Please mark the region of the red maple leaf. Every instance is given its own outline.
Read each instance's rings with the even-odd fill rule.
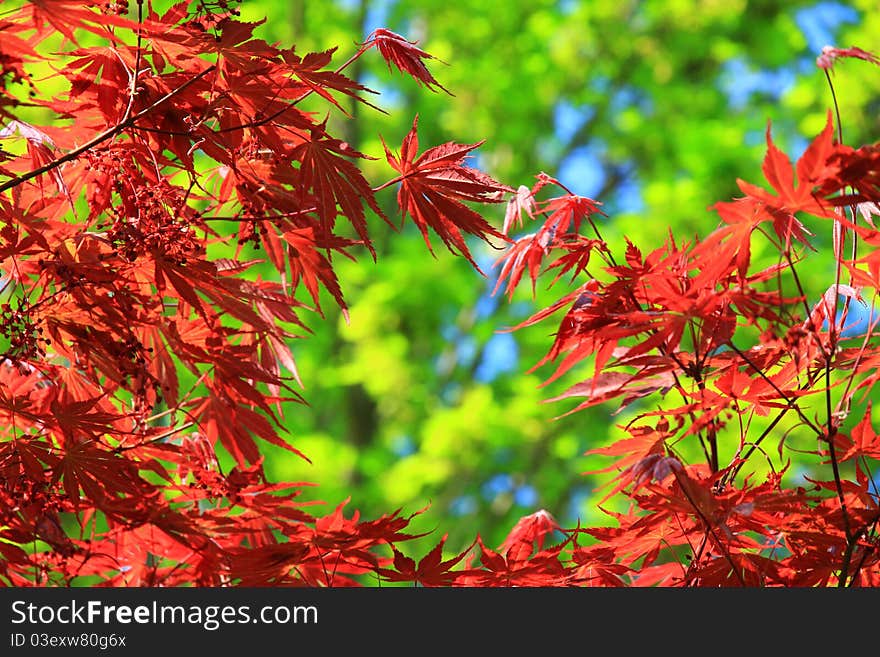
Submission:
[[[862,420],[852,429],[850,437],[838,433],[844,451],[838,458],[842,461],[857,459],[861,457],[880,458],[880,436],[873,429],[871,419],[872,404],[869,400]]]
[[[511,301],[513,294],[525,271],[527,268],[532,284],[532,292],[534,297],[537,278],[540,271],[543,258],[549,251],[550,247],[549,242],[550,236],[548,232],[542,229],[537,233],[527,235],[517,240],[510,248],[494,265],[505,262],[499,274],[493,294],[497,293],[507,278],[507,295]]]
[[[570,538],[564,542],[532,555],[530,542],[527,549],[520,541],[504,553],[496,552],[487,547],[478,539],[481,551],[480,559],[483,569],[468,573],[463,581],[476,586],[497,586],[538,587],[557,586],[566,581],[568,574],[560,558],[561,550],[570,542]]]
[[[538,207],[527,187],[521,186],[508,202],[503,231],[508,236],[510,227],[517,222],[524,209],[532,217],[539,211],[550,214],[538,231],[519,238],[495,264],[504,263],[492,294],[496,293],[507,278],[507,293],[510,299],[524,272],[528,268],[534,297],[537,277],[544,257],[554,248],[563,249],[568,252],[549,265],[547,269],[559,268],[559,272],[550,285],[555,284],[565,273],[574,270],[573,279],[588,266],[593,250],[608,251],[603,241],[586,238],[578,233],[584,220],[592,222],[591,216],[596,213],[603,214],[598,208],[599,204],[591,199],[571,194],[549,199]],[[543,178],[539,184],[544,185]]]
[[[790,159],[773,143],[769,123],[766,132],[767,150],[762,168],[766,178],[778,195],[774,195],[741,179],[736,180],[740,189],[749,197],[762,203],[767,211],[767,217],[772,219],[775,232],[788,245],[793,237],[812,249],[806,237],[808,232],[795,216],[799,211],[821,217],[836,218],[833,208],[825,202],[818,191],[834,172],[828,161],[834,152],[833,125],[829,111],[825,128],[811,143],[798,161],[794,172]]]
[[[516,552],[523,552],[527,555],[530,554],[535,542],[540,550],[547,536],[560,529],[559,525],[550,513],[543,509],[522,517],[511,530],[499,549]],[[522,547],[522,551],[513,548]]]
[[[346,318],[348,312],[338,280],[330,262],[318,249],[316,242],[314,227],[305,227],[290,230],[284,233],[283,237],[288,246],[288,250],[291,274],[295,282],[303,282],[316,306],[317,312],[322,313],[319,302],[319,283],[323,285],[331,294],[340,307]],[[344,251],[339,251],[347,256]]]
[[[401,71],[409,74],[417,81],[430,89],[435,86],[452,96],[452,94],[437,81],[427,68],[423,60],[432,59],[438,59],[416,46],[416,42],[407,40],[402,36],[384,28],[376,28],[361,46],[367,48],[375,46],[386,61],[390,71],[392,64]]]
[[[325,230],[333,229],[338,205],[343,215],[349,219],[361,239],[375,257],[375,251],[369,238],[363,205],[363,201],[379,216],[387,222],[389,221],[374,199],[372,190],[359,169],[346,158],[368,158],[364,154],[355,150],[346,142],[329,137],[324,130],[326,121],[313,129],[309,140],[305,141],[294,149],[293,156],[300,161],[299,176],[299,194],[305,198],[309,193],[313,196],[317,211]]]
[[[429,226],[437,233],[452,252],[463,255],[479,270],[465,242],[462,230],[488,242],[489,235],[509,242],[507,237],[495,229],[478,213],[466,206],[462,201],[485,203],[500,203],[505,192],[513,192],[511,188],[496,181],[489,176],[464,164],[470,152],[484,143],[460,144],[449,142],[430,148],[416,158],[419,146],[417,131],[418,114],[414,119],[412,128],[403,141],[399,157],[394,155],[385,144],[386,157],[390,165],[401,174],[396,180],[400,181],[398,200],[403,216],[410,215],[420,230],[429,249],[433,253],[428,235]]]
[[[838,58],[842,57],[849,58],[855,58],[870,62],[876,65],[880,65],[880,59],[872,53],[857,47],[852,47],[843,49],[828,45],[825,45],[822,50],[816,61],[818,67],[827,71],[833,70],[834,61]]]
[[[384,575],[389,581],[411,582],[425,586],[449,586],[455,578],[462,575],[464,571],[452,572],[451,569],[461,561],[469,553],[476,543],[476,539],[467,548],[457,555],[446,560],[442,560],[442,552],[448,535],[444,535],[440,542],[417,563],[411,558],[406,556],[392,546],[394,556],[393,560],[394,570],[388,569],[380,569],[380,573]]]
[[[327,100],[344,112],[347,112],[330,93],[331,89],[345,94],[359,101],[369,104],[356,93],[360,91],[376,93],[336,71],[324,70],[331,60],[333,53],[338,49],[335,47],[325,51],[308,53],[303,58],[295,54],[292,48],[282,52],[282,58],[291,68],[299,80],[309,89]]]

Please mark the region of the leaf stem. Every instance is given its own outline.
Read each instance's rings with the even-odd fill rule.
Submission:
[[[828,69],[825,69],[825,75],[831,92],[833,105],[836,113],[837,123],[838,143],[843,143],[842,130],[842,124],[839,106],[834,86]]]

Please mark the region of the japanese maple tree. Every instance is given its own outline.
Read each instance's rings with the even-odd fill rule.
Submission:
[[[814,586],[872,586],[880,583],[877,549],[878,495],[873,473],[880,450],[869,401],[880,359],[872,321],[854,338],[848,320],[878,287],[879,149],[845,146],[831,119],[794,166],[774,144],[769,126],[764,172],[772,191],[740,180],[743,197],[715,204],[720,226],[703,238],[651,246],[607,244],[599,228],[600,202],[575,195],[544,172],[533,186],[508,187],[468,164],[479,143],[420,145],[417,116],[399,148],[384,142],[388,179],[370,183],[360,165],[368,156],[332,134],[330,117],[346,120],[345,99],[378,110],[365,86],[345,74],[353,62],[371,51],[430,90],[445,90],[426,66],[433,58],[413,41],[378,28],[341,64],[332,51],[304,53],[259,39],[230,2],[183,1],[160,13],[149,2],[85,4],[68,0],[33,0],[0,15],[0,272],[0,579],[5,585],[216,586],[344,586],[390,582],[429,586]],[[361,260],[366,268],[377,255],[370,236],[373,222],[398,223],[383,212],[376,196],[394,185],[402,221],[412,220],[431,251],[433,237],[478,268],[465,236],[504,246],[496,293],[548,275],[571,282],[572,291],[516,328],[524,328],[565,310],[549,352],[535,367],[554,367],[546,382],[581,374],[556,400],[578,399],[573,411],[611,401],[636,412],[619,441],[594,450],[610,457],[607,495],[629,498],[628,512],[609,511],[610,526],[562,528],[545,509],[522,518],[501,546],[486,545],[480,535],[462,552],[444,555],[445,535],[419,560],[405,555],[400,546],[416,536],[401,508],[370,520],[339,507],[320,517],[300,498],[306,482],[273,482],[265,475],[263,445],[272,444],[297,459],[309,459],[282,431],[287,402],[303,402],[293,345],[307,333],[304,314],[319,313],[327,297],[346,313],[344,286],[333,265],[340,257]],[[831,233],[834,268],[826,290],[805,290],[797,273],[821,230]],[[820,477],[801,482],[769,458],[767,446],[807,440]],[[838,58],[878,59],[856,47],[824,50],[816,63],[828,73]],[[772,267],[753,266],[754,241],[766,241],[780,257]],[[493,228],[495,215],[474,209],[508,203],[501,229]],[[529,235],[513,237],[524,220],[539,227]]]
[[[871,397],[877,378],[876,302],[878,234],[871,217],[878,213],[877,145],[854,148],[843,144],[829,112],[826,124],[794,165],[775,144],[768,124],[763,172],[772,191],[739,179],[742,197],[712,205],[722,222],[707,236],[682,242],[671,235],[665,243],[645,251],[628,241],[618,257],[604,240],[594,217],[601,212],[593,201],[577,197],[544,173],[532,189],[523,186],[509,202],[506,229],[526,215],[541,227],[516,241],[502,259],[498,288],[506,283],[509,294],[527,272],[533,287],[540,272],[558,270],[550,285],[569,272],[583,280],[555,304],[534,314],[517,328],[530,326],[566,309],[549,352],[535,367],[556,364],[546,383],[579,370],[583,378],[550,401],[580,400],[568,413],[613,400],[620,411],[632,406],[632,419],[620,427],[623,438],[590,452],[611,457],[605,500],[619,493],[632,500],[628,513],[609,513],[615,526],[566,530],[571,560],[568,581],[637,586],[875,586],[880,584],[877,525],[880,515],[876,473],[879,439],[871,421]],[[818,249],[812,244],[819,230],[832,235],[827,289],[805,290],[798,272]],[[859,48],[840,49],[827,46],[816,60],[834,93],[830,72],[836,59],[850,57],[878,63],[876,56]],[[795,478],[782,454],[787,448],[808,453],[818,474]],[[779,256],[771,267],[754,268],[751,253],[759,239]],[[551,184],[565,194],[537,202],[536,195]],[[585,547],[575,545],[582,534],[589,538]]]
[[[345,311],[347,305],[333,266],[334,258],[375,256],[367,217],[394,224],[380,209],[375,192],[399,182],[401,206],[428,238],[429,226],[451,248],[471,259],[461,232],[504,238],[464,202],[500,203],[508,188],[466,164],[474,145],[443,144],[420,153],[415,122],[398,156],[387,155],[398,175],[373,188],[357,164],[367,156],[328,132],[329,112],[345,117],[344,97],[374,108],[366,88],[344,74],[351,63],[372,49],[428,87],[440,87],[423,63],[432,57],[393,31],[377,29],[345,63],[333,64],[334,51],[302,53],[253,37],[258,24],[239,21],[234,3],[179,2],[160,15],[148,1],[87,6],[67,0],[24,3],[2,16],[2,197],[2,363],[0,367],[0,496],[0,575],[6,584],[207,585],[345,585],[394,562],[394,544],[411,538],[400,510],[367,522],[337,510],[317,518],[297,499],[306,483],[267,481],[261,444],[272,444],[307,459],[281,432],[283,403],[302,400],[291,341],[306,334],[302,313],[321,313],[322,288]],[[37,82],[30,69],[46,60],[48,49],[58,53],[50,78]],[[37,108],[51,119],[40,126],[21,117]],[[215,245],[237,245],[235,258],[213,256]],[[232,468],[221,467],[220,451],[232,458]],[[266,260],[276,275],[254,270]]]

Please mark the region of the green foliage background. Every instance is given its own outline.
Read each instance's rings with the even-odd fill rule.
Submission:
[[[373,27],[384,26],[413,40],[447,65],[433,61],[432,73],[453,95],[430,93],[408,77],[389,71],[377,53],[369,53],[347,72],[381,94],[374,100],[388,115],[352,105],[353,121],[331,115],[337,131],[358,150],[380,159],[365,163],[367,176],[375,185],[390,179],[379,134],[395,149],[418,112],[422,148],[453,140],[465,144],[485,139],[476,164],[510,186],[531,185],[542,170],[605,204],[604,237],[618,250],[625,235],[646,251],[661,244],[670,229],[679,239],[708,234],[719,220],[707,206],[738,195],[737,177],[760,183],[767,120],[778,145],[796,157],[823,125],[832,100],[823,74],[814,64],[818,51],[801,26],[803,8],[825,16],[817,3],[732,0],[574,1],[530,0],[526,2],[340,0],[316,3],[246,0],[241,8],[244,20],[268,19],[258,33],[271,42],[296,43],[299,54],[339,46],[333,61],[344,62]],[[309,405],[288,407],[284,420],[292,442],[312,459],[311,465],[279,451],[268,453],[267,470],[272,478],[317,483],[307,494],[330,508],[346,499],[367,518],[401,507],[408,513],[430,505],[413,527],[449,534],[449,550],[465,547],[478,534],[495,547],[519,517],[544,507],[566,526],[608,522],[597,504],[606,475],[583,475],[606,464],[583,453],[611,441],[632,412],[615,415],[610,405],[554,420],[572,406],[542,403],[577,380],[577,373],[544,389],[540,385],[552,369],[526,373],[552,343],[552,321],[508,335],[498,333],[564,294],[564,283],[548,291],[540,284],[534,302],[524,285],[511,302],[488,295],[494,285],[491,264],[500,253],[474,243],[487,279],[439,246],[433,259],[411,225],[397,235],[373,217],[379,261],[335,262],[351,311],[348,325],[328,301],[326,318],[307,318],[313,333],[293,345]],[[844,116],[847,143],[872,142],[878,133],[879,75],[861,62],[839,63],[833,78]],[[880,20],[868,0],[836,5],[836,45],[875,49]],[[818,254],[816,267],[805,268],[807,285],[821,294],[833,280]],[[389,216],[397,216],[393,189],[379,193]],[[505,209],[497,205],[488,219],[500,227]],[[831,235],[818,234],[817,245],[828,244]]]

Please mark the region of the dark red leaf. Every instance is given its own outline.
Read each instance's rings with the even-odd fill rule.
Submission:
[[[363,46],[370,47],[376,46],[387,63],[390,71],[392,64],[401,71],[409,74],[418,82],[429,88],[436,87],[451,95],[449,91],[439,84],[427,68],[423,60],[437,59],[416,46],[417,42],[411,41],[385,28],[377,28],[368,37]]]

